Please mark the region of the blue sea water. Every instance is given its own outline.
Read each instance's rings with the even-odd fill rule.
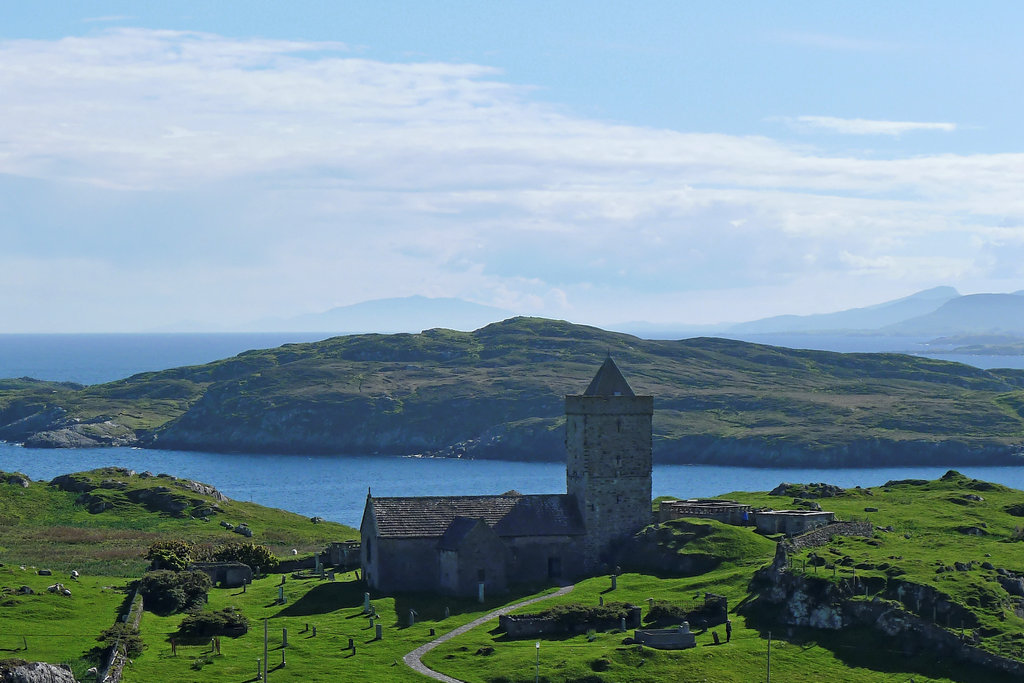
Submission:
[[[230,497],[358,526],[368,487],[378,496],[497,494],[512,489],[525,493],[556,493],[565,491],[564,464],[409,458],[345,454],[327,456],[218,454],[121,448],[99,449],[35,450],[0,442],[0,471],[20,471],[35,479],[50,479],[60,474],[107,466],[125,467],[139,471],[163,472],[212,484]],[[326,335],[283,333],[246,334],[0,335],[0,378],[26,376],[91,384],[126,377],[134,373],[213,361],[245,350],[320,339]],[[654,496],[696,497],[716,495],[738,490],[768,490],[783,481],[800,482],[823,481],[845,487],[879,485],[890,479],[917,478],[932,479],[942,475],[946,468],[818,469],[768,469],[706,466],[659,465],[654,468]],[[1024,467],[958,468],[967,475],[1024,489]]]
[[[499,494],[513,489],[523,493],[560,493],[565,491],[565,464],[478,460],[436,459],[386,456],[330,455],[318,456],[217,454],[123,448],[52,450],[36,450],[0,442],[0,471],[19,471],[34,479],[48,480],[61,474],[108,466],[126,467],[141,472],[166,473],[211,484],[229,497],[358,526],[368,489],[376,496]],[[700,465],[656,465],[653,474],[653,494],[686,498],[718,495],[739,490],[768,490],[783,482],[826,482],[844,487],[880,485],[891,479],[938,479],[947,469],[938,467],[909,467],[866,469],[783,469],[724,467]],[[969,467],[956,469],[969,476],[1024,489],[1024,467]]]
[[[330,336],[322,333],[252,333],[196,334],[0,334],[0,378],[21,377],[92,384],[112,381],[143,372],[204,363],[232,356],[247,350],[277,347],[285,343],[316,341]]]

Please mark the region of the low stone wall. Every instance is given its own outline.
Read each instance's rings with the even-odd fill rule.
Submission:
[[[553,617],[541,617],[534,615],[500,615],[499,620],[499,628],[505,632],[510,638],[529,638],[547,634],[584,633],[590,630],[601,631],[616,629],[622,627],[621,619],[615,619],[584,621],[570,624]],[[625,622],[625,629],[638,628],[641,624],[641,607],[633,606],[628,610]]]
[[[829,542],[832,537],[837,535],[846,536],[862,536],[871,537],[874,532],[874,526],[869,522],[836,522],[818,528],[786,540],[787,552],[794,552],[823,545]]]

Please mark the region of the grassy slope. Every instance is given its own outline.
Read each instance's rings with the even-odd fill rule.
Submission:
[[[97,488],[88,493],[111,502],[113,508],[91,515],[84,505],[76,504],[79,493],[63,490],[43,482],[31,482],[28,488],[13,484],[0,483],[0,561],[9,564],[30,564],[62,571],[77,569],[86,573],[119,576],[138,576],[147,564],[143,557],[148,546],[157,540],[184,538],[194,542],[222,543],[248,541],[269,545],[280,556],[294,548],[306,553],[321,549],[329,542],[357,538],[357,530],[331,522],[313,524],[307,517],[250,503],[231,500],[221,501],[178,486],[169,475],[143,478],[119,468],[106,468],[73,475],[76,480],[98,486],[105,480],[125,482],[125,489]],[[162,486],[171,489],[170,495],[190,504],[181,516],[152,510],[128,497],[136,492]],[[254,532],[251,540],[227,531],[218,523],[222,520],[236,525],[245,521]],[[204,522],[189,515],[193,508],[215,505],[222,509]]]
[[[775,544],[750,530],[704,521],[662,525],[672,533],[651,536],[677,553],[715,554],[724,560],[714,571],[691,577],[658,577],[631,572],[620,577],[614,593],[606,576],[581,581],[570,595],[549,602],[596,604],[600,598],[645,605],[648,598],[690,603],[710,591],[728,596],[734,630],[732,643],[714,647],[710,633],[698,634],[698,648],[681,652],[637,651],[621,643],[625,634],[613,632],[541,640],[541,680],[602,682],[679,680],[724,682],[757,680],[764,674],[767,631],[773,630],[772,673],[779,680],[902,681],[1001,681],[998,677],[927,657],[906,658],[876,633],[855,628],[838,633],[785,628],[771,622],[771,613],[751,608],[749,584],[752,573],[771,559]],[[425,595],[372,596],[384,627],[384,641],[373,642],[367,621],[361,614],[363,586],[347,573],[334,582],[287,579],[288,605],[275,605],[279,577],[259,579],[243,593],[236,589],[213,589],[209,608],[236,605],[252,620],[252,631],[239,639],[222,638],[222,655],[206,655],[206,646],[180,646],[178,657],[172,657],[167,637],[180,623],[180,615],[165,618],[146,613],[141,626],[147,648],[127,672],[126,681],[248,680],[253,677],[256,659],[262,656],[262,618],[269,618],[272,667],[280,662],[281,628],[289,629],[288,667],[271,673],[271,680],[423,680],[401,664],[401,656],[428,640],[430,627],[440,634],[520,595],[491,597],[486,605]],[[877,526],[893,525],[895,532],[879,532],[877,546],[855,539],[840,539],[816,552],[835,560],[850,555],[861,577],[883,577],[882,561],[901,569],[900,579],[933,586],[977,612],[988,632],[982,645],[1012,655],[1024,623],[1011,612],[985,606],[984,593],[999,590],[986,570],[935,573],[936,564],[988,559],[997,567],[1021,570],[1020,553],[1014,538],[1018,519],[1006,511],[1024,509],[1024,493],[949,474],[943,481],[855,490],[819,502],[847,518],[870,516]],[[19,652],[20,638],[0,638],[7,655],[58,662],[75,662],[94,645],[95,634],[108,626],[123,595],[105,588],[119,581],[86,575],[72,598],[61,601],[51,594],[32,596],[0,608],[4,633],[57,634],[43,644],[30,639],[28,652]],[[468,681],[533,681],[536,641],[513,641],[492,629],[497,623],[474,630],[439,647],[424,659],[432,667]],[[39,590],[58,578],[39,577],[8,562],[0,571],[0,586],[14,588],[24,583]],[[757,505],[792,506],[793,498],[741,492],[730,496]],[[34,482],[29,489],[6,485],[2,492],[23,491],[22,503],[37,497],[57,500],[54,489]],[[156,525],[164,531],[205,529],[188,520],[160,519]],[[959,534],[954,528],[987,523],[988,537]],[[411,607],[420,612],[416,625],[407,628],[405,620]],[[41,522],[44,514],[29,503],[27,517]],[[353,658],[344,650],[351,636],[358,650]],[[304,630],[305,624],[318,626],[316,638]],[[300,517],[292,534],[308,529]],[[76,521],[96,523],[105,513]],[[848,576],[853,567],[839,567],[838,576]],[[962,504],[968,494],[985,499]],[[453,616],[442,618],[446,604]],[[92,473],[100,481],[110,474]],[[56,545],[45,552],[62,552]]]
[[[1024,620],[1013,612],[1007,592],[998,584],[996,569],[1003,568],[1018,573],[1024,572],[1024,546],[1019,539],[1024,520],[1006,511],[1024,512],[1024,492],[970,479],[954,472],[937,481],[848,490],[844,495],[818,500],[824,509],[836,511],[840,517],[870,519],[875,526],[894,528],[893,532],[879,531],[873,539],[837,538],[829,545],[796,555],[793,566],[810,575],[842,581],[856,575],[870,586],[868,600],[894,579],[929,586],[958,604],[966,605],[979,621],[980,647],[1014,658],[1024,658]],[[793,499],[762,494],[735,493],[729,496],[752,504],[784,507]],[[810,560],[812,552],[829,563],[815,572]],[[980,537],[956,530],[978,527],[986,534]],[[973,561],[975,566],[967,571],[955,571],[955,563],[966,565]],[[995,569],[982,569],[983,562],[990,562]],[[865,512],[865,507],[878,507],[878,512]],[[980,496],[984,500],[974,501],[966,496]]]
[[[125,598],[124,580],[85,574],[77,581],[71,580],[66,573],[56,573],[52,576],[38,576],[34,568],[8,565],[0,567],[0,637],[0,657],[69,664],[80,673],[93,664],[82,664],[88,652],[98,645],[96,636],[114,623],[118,608]],[[73,592],[70,597],[47,592],[46,587],[57,582],[63,583]],[[32,595],[18,595],[9,592],[26,585],[36,592]]]
[[[156,429],[156,445],[202,449],[410,453],[431,451],[469,440],[470,453],[479,457],[560,457],[562,395],[583,390],[604,354],[611,351],[637,392],[656,396],[655,453],[666,460],[778,464],[851,464],[859,458],[850,449],[886,454],[886,444],[951,442],[960,452],[919,457],[918,462],[971,462],[962,450],[1024,443],[1024,371],[985,371],[959,364],[894,354],[843,354],[783,349],[720,339],[651,341],[558,321],[519,317],[469,333],[435,329],[416,335],[358,335],[246,353],[207,365],[142,374],[116,382],[79,389],[53,383],[0,382],[0,423],[33,407],[56,404],[83,419],[107,416],[145,435]]]
[[[699,601],[707,591],[727,596],[734,628],[732,642],[714,647],[712,632],[698,633],[696,649],[675,652],[646,649],[642,652],[621,642],[627,634],[617,631],[540,640],[540,676],[542,681],[643,682],[670,680],[744,683],[763,679],[766,667],[767,632],[775,628],[772,650],[772,676],[779,680],[891,681],[999,681],[998,677],[927,657],[908,658],[892,651],[892,645],[871,631],[848,630],[838,634],[773,626],[769,615],[742,608],[750,602],[749,584],[752,573],[773,558],[775,544],[746,528],[729,527],[713,522],[698,522],[713,527],[713,531],[678,549],[684,553],[712,553],[727,559],[717,569],[698,576],[670,578],[631,573],[620,576],[612,593],[607,576],[581,581],[572,593],[544,605],[567,603],[598,604],[599,598],[645,605],[648,597],[677,604]],[[424,659],[431,667],[471,683],[532,682],[536,658],[535,640],[510,640],[495,630],[482,627],[443,644]],[[681,536],[692,536],[687,524],[667,525]],[[660,541],[672,548],[676,541],[664,538]],[[724,641],[724,627],[717,627],[720,638]]]

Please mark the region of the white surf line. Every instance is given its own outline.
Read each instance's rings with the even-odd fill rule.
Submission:
[[[445,683],[464,683],[463,681],[433,670],[422,663],[421,657],[439,645],[480,625],[521,607],[541,601],[564,595],[573,590],[575,584],[570,584],[553,593],[529,599],[500,608],[459,627],[417,648],[403,657],[403,662],[412,669],[427,676]]]

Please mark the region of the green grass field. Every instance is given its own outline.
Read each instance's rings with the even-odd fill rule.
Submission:
[[[733,628],[732,642],[714,645],[712,631],[724,641],[723,626],[697,634],[698,648],[682,651],[638,650],[620,630],[539,639],[539,680],[602,683],[657,681],[763,682],[767,674],[770,631],[772,680],[991,682],[1011,679],[931,655],[904,656],[900,644],[865,626],[833,632],[781,625],[774,607],[756,599],[750,579],[775,556],[775,543],[752,530],[703,520],[678,520],[642,536],[668,556],[715,556],[715,568],[694,576],[624,572],[613,591],[607,576],[581,580],[570,594],[519,610],[530,612],[561,604],[597,605],[601,599],[647,606],[648,599],[686,605],[701,601],[706,591],[727,596]],[[551,587],[522,588],[502,596],[490,596],[486,604],[422,594],[372,596],[384,637],[377,641],[362,608],[364,587],[351,572],[333,581],[285,576],[286,605],[277,603],[281,574],[258,579],[246,589],[212,589],[206,609],[236,606],[250,619],[250,632],[236,638],[222,637],[219,655],[208,642],[178,643],[175,655],[169,641],[184,616],[144,614],[140,627],[145,649],[125,670],[126,682],[253,681],[263,651],[263,623],[268,623],[270,680],[334,681],[343,680],[410,681],[427,680],[401,663],[404,655],[431,639],[430,628],[440,635],[499,606],[555,590]],[[997,570],[1024,571],[1021,541],[1024,493],[951,473],[934,482],[901,482],[869,489],[855,489],[815,501],[846,519],[869,519],[878,529],[872,538],[835,537],[827,545],[793,555],[793,570],[831,581],[849,581],[855,573],[869,594],[855,599],[893,599],[889,592],[899,585],[922,586],[967,610],[977,622],[967,630],[984,650],[1015,658],[1024,658],[1024,623],[997,579]],[[78,583],[67,578],[67,569],[78,559],[125,575],[142,560],[89,559],[90,552],[142,546],[152,538],[181,537],[199,530],[238,541],[215,524],[157,512],[114,498],[115,507],[93,515],[74,502],[77,495],[35,481],[28,487],[3,485],[0,515],[18,516],[17,524],[0,525],[0,657],[68,663],[79,676],[96,661],[97,635],[114,623],[127,579],[84,570]],[[440,646],[423,657],[429,667],[471,683],[529,683],[537,673],[537,639],[515,640],[498,631],[496,619]],[[273,529],[280,541],[301,537],[312,547],[329,528],[295,515],[248,504],[221,502],[222,516],[242,517],[254,528]],[[794,497],[740,492],[727,496],[757,506],[794,507]],[[171,480],[156,477],[101,491],[122,496],[137,488]],[[45,592],[57,580],[70,586],[70,598]],[[114,478],[116,471],[83,474],[92,483]],[[37,576],[37,567],[53,568],[53,577]],[[418,611],[416,624],[408,626],[409,609]],[[288,648],[282,648],[282,629],[288,629]],[[34,595],[18,594],[21,585],[30,586]]]

